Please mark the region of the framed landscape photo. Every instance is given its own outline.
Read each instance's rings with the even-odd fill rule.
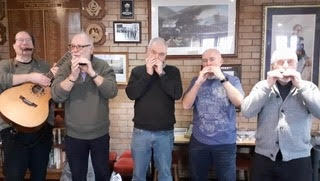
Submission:
[[[114,38],[114,43],[140,43],[141,41],[141,22],[134,22],[126,21],[120,22],[113,22]]]
[[[168,55],[187,56],[189,57],[193,55],[199,57],[207,48],[216,48],[221,52],[223,56],[235,56],[237,51],[236,50],[237,4],[237,0],[229,1],[231,0],[176,0],[150,0],[151,2],[150,8],[151,16],[151,22],[148,24],[151,24],[151,38],[156,37],[162,37],[168,42]]]
[[[288,48],[297,53],[298,61],[297,70],[301,73],[302,79],[311,81],[318,85],[319,85],[319,59],[320,37],[320,5],[274,5],[270,6],[266,5],[264,8],[264,20],[263,41],[261,77],[265,79],[268,71],[271,69],[271,54],[277,49]]]
[[[116,77],[116,82],[119,84],[127,84],[128,70],[128,57],[127,53],[111,53],[95,52],[94,55],[95,56],[105,61],[111,66],[115,73]]]

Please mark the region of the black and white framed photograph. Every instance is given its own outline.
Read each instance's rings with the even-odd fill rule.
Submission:
[[[239,78],[241,81],[241,65],[239,64],[223,64],[221,67],[222,72],[223,72],[230,75],[235,76]]]
[[[289,48],[296,52],[298,59],[298,65],[297,70],[301,73],[302,79],[311,81],[318,85],[319,81],[319,63],[320,29],[320,5],[291,5],[280,5],[264,6],[264,22],[262,59],[261,78],[265,79],[268,71],[270,71],[271,63],[271,56],[274,51],[278,49]]]
[[[120,18],[123,19],[133,19],[134,17],[134,1],[132,0],[121,0],[120,4],[121,6],[120,16],[121,14]]]
[[[200,56],[207,48],[216,48],[221,52],[223,56],[235,56],[237,51],[236,50],[237,5],[237,0],[229,1],[231,0],[176,0],[151,0],[150,13],[151,11],[151,38],[156,37],[162,37],[168,42],[168,55],[190,56],[195,55]]]
[[[132,22],[126,21],[120,22],[113,22],[114,36],[114,43],[140,43],[141,41],[141,22]]]
[[[117,84],[127,84],[128,70],[128,57],[127,53],[111,53],[95,52],[94,55],[95,56],[105,61],[111,66],[114,71],[116,76],[116,80]]]

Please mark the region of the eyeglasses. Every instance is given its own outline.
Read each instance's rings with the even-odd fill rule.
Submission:
[[[283,66],[285,63],[286,61],[288,65],[294,65],[295,64],[295,60],[293,59],[281,59],[277,61],[276,60],[275,64]]]
[[[16,41],[17,42],[21,43],[24,42],[24,41],[28,43],[32,42],[32,39],[30,38],[17,38]]]
[[[74,49],[78,50],[82,50],[83,48],[91,46],[89,45],[91,44],[83,45],[76,45],[70,44],[69,43],[68,48],[70,51]]]

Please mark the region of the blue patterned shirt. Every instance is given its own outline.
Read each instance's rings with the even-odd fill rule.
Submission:
[[[218,79],[207,79],[202,85],[199,90],[194,103],[193,108],[193,126],[192,135],[200,142],[209,145],[232,144],[236,142],[236,114],[235,107],[230,101],[227,96],[225,89]],[[225,74],[231,84],[236,88],[244,95],[244,93],[240,82],[237,77]],[[198,77],[194,77],[192,81],[190,86],[187,91],[191,89]]]

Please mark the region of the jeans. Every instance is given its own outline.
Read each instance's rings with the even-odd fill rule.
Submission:
[[[158,172],[158,181],[172,181],[171,168],[172,157],[172,153],[174,137],[173,130],[165,131],[150,131],[134,128],[133,133],[131,147],[132,154],[134,162],[134,168],[132,181],[146,181],[146,175],[147,171],[151,159],[152,151],[153,149],[153,158],[156,168]]]
[[[6,181],[23,181],[27,169],[29,168],[31,175],[30,181],[41,181],[45,180],[47,171],[47,167],[49,158],[49,154],[52,146],[52,126],[45,124],[40,130],[32,133],[28,133],[16,132],[11,128],[7,128],[1,131],[1,137],[3,142],[4,160],[4,173]]]
[[[236,181],[236,144],[214,145],[207,145],[199,142],[193,137],[191,137],[189,148],[189,164],[191,176],[192,181],[204,181],[208,180],[208,173],[213,164],[215,168],[216,175],[219,181]]]
[[[91,140],[86,140],[74,138],[67,136],[65,138],[65,145],[66,153],[72,175],[72,180],[77,181],[86,181],[87,175],[89,151],[92,161],[92,165],[94,170],[95,176],[95,181],[105,181],[110,179],[109,170],[109,140],[110,138],[108,134]]]
[[[273,161],[269,158],[265,156],[255,153],[254,158],[253,164],[252,168],[254,168],[252,172],[252,177],[251,177],[253,181],[311,181],[312,179],[312,175],[313,169],[312,171],[311,157],[307,157],[295,159],[288,161]]]

